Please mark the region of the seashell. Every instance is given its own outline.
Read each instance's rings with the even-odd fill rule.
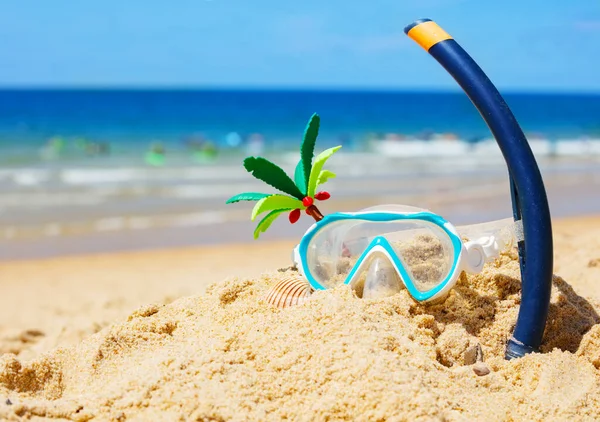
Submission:
[[[297,276],[289,276],[277,282],[269,291],[266,297],[267,302],[279,308],[283,308],[304,303],[308,300],[313,291],[313,290],[308,281],[301,277]]]

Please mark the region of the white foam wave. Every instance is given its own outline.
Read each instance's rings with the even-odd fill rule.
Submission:
[[[123,229],[125,226],[125,217],[113,217],[111,218],[105,218],[97,221],[94,225],[95,229],[100,232],[111,231],[117,231]]]
[[[14,227],[5,227],[3,231],[3,238],[7,239],[11,239],[15,237],[17,234],[17,229]]]
[[[170,225],[177,227],[189,227],[215,224],[224,223],[226,220],[224,213],[220,212],[212,211],[214,212],[202,212],[184,215],[173,218]]]
[[[5,173],[5,177],[11,178],[15,184],[22,186],[36,186],[47,181],[50,177],[50,173],[48,170],[40,169],[26,169],[21,169],[15,170]]]
[[[153,226],[153,222],[151,217],[131,217],[127,222],[128,228],[135,230],[141,230],[150,228]]]
[[[63,183],[73,185],[95,184],[108,183],[120,183],[143,178],[143,171],[130,168],[121,169],[115,168],[108,168],[106,169],[66,169],[61,171],[60,175],[60,179]]]
[[[29,208],[57,207],[74,206],[90,206],[102,204],[105,200],[103,196],[91,195],[87,193],[45,192],[27,192],[25,193],[17,193],[0,195],[0,208],[18,207]]]
[[[45,236],[47,236],[51,237],[58,236],[62,233],[62,227],[60,224],[56,223],[52,223],[45,226],[44,225],[43,232]]]
[[[372,147],[374,151],[385,156],[402,157],[421,157],[425,158],[442,157],[461,157],[465,158],[476,157],[501,158],[500,149],[496,141],[492,139],[488,139],[474,144],[452,141],[425,141],[416,140],[400,141],[384,140],[373,143]],[[548,140],[534,139],[528,141],[533,153],[537,156],[549,156],[553,155],[564,156],[587,156],[600,154],[600,139],[574,140],[559,140],[552,142]]]
[[[87,185],[110,184],[133,182],[137,181],[142,182],[148,182],[178,180],[186,180],[209,181],[221,179],[222,180],[238,180],[248,177],[242,166],[217,166],[219,167],[201,168],[188,167],[174,168],[148,169],[140,168],[77,168],[65,169],[60,172],[59,178],[64,184],[71,185]]]
[[[60,222],[56,221],[39,225],[25,226],[8,226],[0,230],[0,237],[6,239],[18,238],[22,235],[30,236],[53,237],[75,233],[79,235],[96,232],[111,232],[132,230],[139,231],[157,228],[164,228],[169,227],[174,228],[195,227],[219,224],[236,221],[246,221],[248,217],[247,211],[230,211],[208,210],[200,212],[170,215],[160,215],[114,216],[86,222],[82,221],[74,222],[68,221]]]
[[[235,193],[239,192],[256,191],[265,188],[259,183],[255,183],[253,184],[230,184],[208,185],[178,185],[170,188],[163,193],[162,196],[172,197],[181,199],[202,198],[226,198],[231,196]]]

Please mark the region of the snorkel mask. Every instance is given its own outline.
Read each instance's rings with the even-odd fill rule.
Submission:
[[[338,213],[327,215],[308,230],[294,251],[293,258],[295,266],[315,290],[324,290],[342,284],[351,285],[362,298],[381,297],[396,293],[404,286],[415,300],[425,302],[443,298],[454,285],[463,271],[473,274],[481,272],[486,262],[492,261],[502,253],[516,246],[520,238],[520,226],[509,219],[457,229],[442,217],[427,210],[407,206],[388,205],[370,208],[356,213]],[[463,241],[466,237],[474,240]]]
[[[328,149],[312,159],[319,126],[319,116],[313,115],[305,131],[301,151],[301,157],[292,180],[281,168],[261,157],[249,157],[244,162],[245,168],[254,176],[288,195],[256,193],[243,193],[230,198],[227,202],[258,201],[252,212],[252,220],[265,211],[269,213],[257,224],[254,237],[265,231],[280,214],[288,213],[291,224],[297,222],[303,210],[317,221],[305,234],[292,254],[298,270],[315,290],[321,290],[344,284],[351,285],[365,297],[386,295],[386,291],[393,292],[404,286],[415,300],[425,302],[441,299],[450,291],[463,271],[470,273],[480,272],[485,263],[495,259],[503,251],[517,247],[521,271],[522,293],[520,309],[513,335],[507,342],[505,358],[512,359],[538,350],[544,333],[550,300],[553,262],[553,245],[550,213],[543,181],[532,151],[514,116],[496,88],[475,62],[457,42],[433,21],[423,18],[406,27],[404,32],[440,63],[462,88],[478,110],[496,139],[508,167],[513,211],[513,218],[496,222],[457,228],[440,216],[426,210],[403,206],[380,206],[354,213],[336,213],[323,216],[314,202],[329,199],[329,192],[317,192],[317,187],[336,175],[322,167],[340,147]]]

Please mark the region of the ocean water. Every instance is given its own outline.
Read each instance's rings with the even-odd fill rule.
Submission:
[[[223,149],[236,144],[236,136],[227,136],[235,132],[243,143],[254,133],[263,136],[265,146],[275,148],[296,148],[305,125],[312,113],[317,112],[321,117],[320,146],[341,142],[361,147],[367,139],[380,138],[390,133],[409,135],[424,138],[433,133],[451,133],[468,141],[489,137],[489,131],[464,93],[418,92],[273,91],[230,91],[208,90],[204,91],[134,90],[0,90],[0,151],[3,157],[19,152],[22,159],[32,158],[51,137],[61,137],[68,145],[84,140],[109,144],[113,153],[138,153],[156,140],[164,143],[174,151],[185,149],[186,141],[203,138],[211,141]],[[600,137],[600,95],[532,94],[509,94],[504,97],[526,132],[549,138]]]
[[[463,224],[470,218],[484,219],[510,213],[506,170],[500,153],[481,117],[463,93],[306,91],[164,90],[0,90],[0,257],[9,257],[60,253],[58,238],[66,240],[64,251],[117,249],[152,244],[156,246],[211,242],[251,240],[254,223],[249,223],[250,204],[225,205],[226,198],[243,191],[272,191],[247,173],[240,164],[246,155],[262,154],[279,164],[289,173],[293,172],[304,127],[314,111],[322,117],[317,152],[336,144],[344,147],[327,165],[339,175],[326,186],[333,196],[326,206],[330,212],[383,203],[405,203],[449,212]],[[589,193],[600,190],[600,95],[506,94],[505,98],[528,136],[548,185],[558,209],[570,203],[568,214],[600,212],[600,201]],[[290,228],[277,222],[271,232],[296,235],[306,228],[300,224]],[[479,201],[477,206],[456,208],[457,201]],[[147,235],[154,230],[164,230],[160,236]]]

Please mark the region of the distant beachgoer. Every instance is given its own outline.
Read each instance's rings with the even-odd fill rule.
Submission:
[[[107,155],[110,153],[110,146],[108,142],[97,142],[88,140],[82,137],[77,137],[73,142],[73,144],[77,149],[90,156]]]
[[[203,145],[206,141],[205,137],[201,134],[196,134],[191,136],[184,139],[184,143],[187,149],[188,149],[193,153],[201,149]]]
[[[98,145],[98,150],[101,155],[110,155],[111,150],[110,143],[108,142],[100,142]]]
[[[108,155],[110,152],[110,145],[106,142],[88,142],[86,149],[86,152],[90,155],[94,156],[103,155]]]
[[[433,138],[435,134],[433,131],[429,130],[425,130],[416,135],[419,140],[429,141]]]
[[[225,140],[226,144],[231,148],[235,148],[239,147],[242,143],[242,139],[240,135],[236,132],[231,132],[226,135]]]
[[[163,166],[165,163],[165,159],[166,151],[164,147],[161,142],[157,142],[152,144],[148,152],[146,153],[145,158],[146,163],[152,166]]]
[[[404,136],[400,134],[396,133],[386,133],[385,136],[385,140],[388,141],[400,141],[404,139]]]
[[[449,132],[448,133],[444,133],[441,135],[441,139],[445,141],[456,141],[459,139],[457,135],[453,133]]]
[[[202,145],[202,146],[193,152],[193,156],[196,161],[201,163],[212,162],[217,158],[218,154],[218,148],[214,143],[207,139]]]
[[[102,154],[105,153],[105,144],[96,142],[88,142],[85,149],[87,154],[93,156],[97,156]]]
[[[45,160],[52,160],[60,158],[60,155],[64,152],[65,142],[63,138],[55,136],[49,139],[44,147],[41,148],[40,153],[40,157]]]

